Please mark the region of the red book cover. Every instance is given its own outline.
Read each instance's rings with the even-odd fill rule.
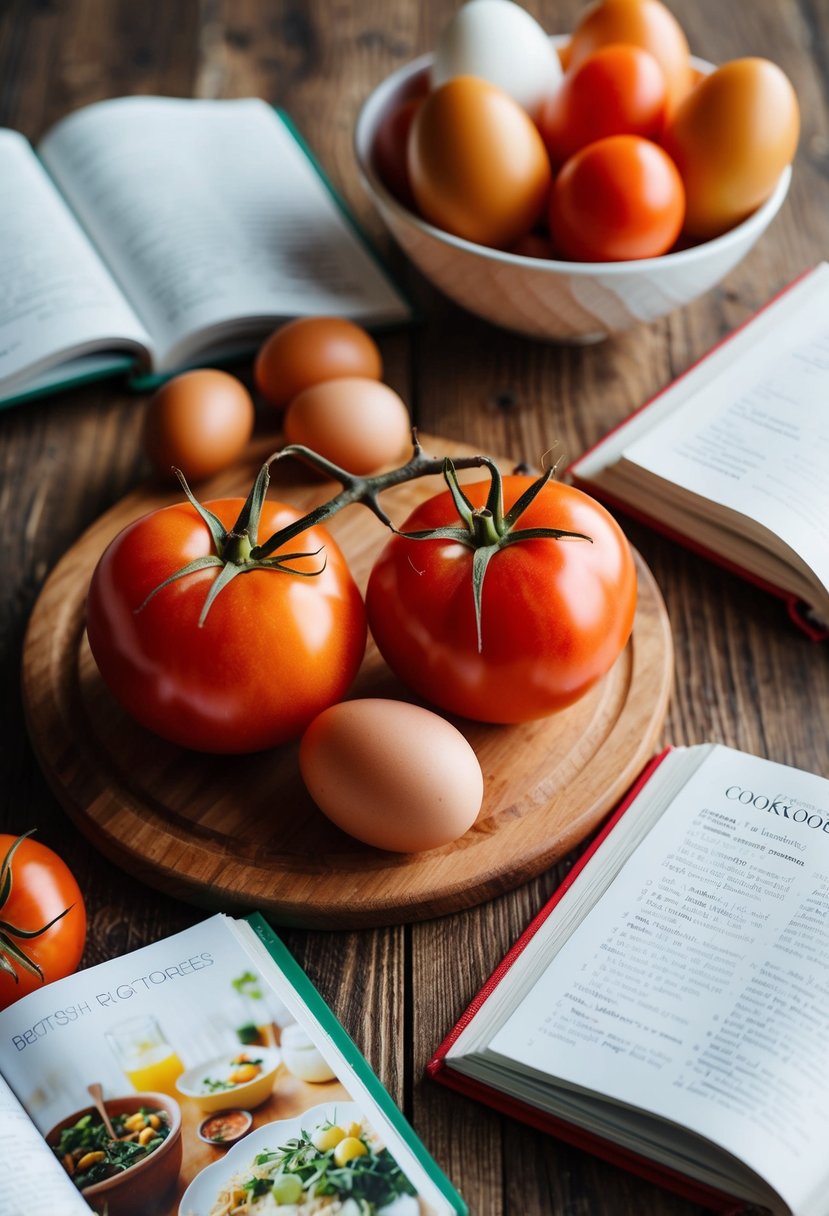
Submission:
[[[446,1059],[448,1051],[487,999],[508,976],[511,968],[597,850],[613,830],[671,749],[666,749],[649,763],[605,826],[550,898],[529,924],[437,1049],[427,1066],[427,1074],[443,1085],[489,1106],[502,1113],[552,1135],[570,1145],[589,1152],[697,1203],[723,1213],[737,1213],[745,1207],[743,1203],[590,1133],[472,1078],[452,1070]]]
[[[686,548],[784,601],[789,615],[793,622],[814,641],[829,640],[829,629],[810,616],[808,607],[785,590],[768,582],[684,534],[676,531],[655,516],[650,515],[617,498],[589,480],[579,476],[577,466],[588,456],[602,446],[610,436],[624,429],[630,422],[659,401],[666,391],[682,381],[707,360],[755,322],[757,318],[782,299],[815,272],[813,268],[801,274],[768,301],[764,307],[747,319],[691,365],[679,376],[639,407],[578,458],[565,472],[574,484],[604,502],[608,507],[626,514]]]

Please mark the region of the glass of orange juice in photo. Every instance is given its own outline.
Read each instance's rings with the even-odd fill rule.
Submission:
[[[123,1071],[137,1092],[161,1092],[175,1097],[175,1081],[184,1072],[184,1065],[164,1035],[155,1019],[150,1016],[140,1016],[126,1020],[106,1032],[106,1037]]]

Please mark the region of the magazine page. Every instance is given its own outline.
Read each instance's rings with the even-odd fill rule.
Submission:
[[[333,1202],[349,1195],[367,1201],[359,1216],[432,1216],[433,1210],[378,1136],[364,1104],[358,1104],[302,1021],[300,1004],[289,1011],[245,949],[231,921],[218,915],[181,933],[48,986],[0,1012],[0,1070],[48,1145],[42,1152],[60,1162],[93,1211],[112,1216],[262,1216],[266,1213],[350,1213]],[[114,1139],[93,1108],[88,1086],[101,1084]],[[21,1178],[22,1195],[28,1194],[29,1182]],[[11,1143],[3,1122],[2,1144]]]
[[[77,1190],[72,1185],[63,1167],[55,1158],[44,1154],[42,1138],[5,1082],[0,1076],[0,1142],[4,1150],[0,1153],[0,1216],[38,1216],[88,1216],[88,1207]],[[25,1196],[21,1197],[20,1188],[21,1179],[26,1179]],[[37,1185],[32,1187],[29,1180],[37,1178]]]
[[[276,318],[307,314],[346,315],[367,324],[407,320],[410,310],[344,216],[293,134],[272,107],[257,98],[222,101],[135,97],[97,103],[64,119],[41,141],[40,154],[155,339],[157,372],[173,369],[208,343],[248,334],[252,325],[264,334]]]

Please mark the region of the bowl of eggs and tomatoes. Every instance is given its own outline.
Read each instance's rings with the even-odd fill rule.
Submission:
[[[746,57],[716,67],[691,56],[683,30],[662,0],[596,0],[569,35],[551,37],[513,0],[468,0],[444,28],[434,54],[421,57],[392,74],[373,91],[362,107],[355,130],[355,150],[364,183],[390,233],[421,272],[455,302],[496,325],[541,339],[587,343],[661,317],[711,289],[744,257],[775,216],[787,194],[799,132],[799,109],[793,88],[781,69],[766,59]]]

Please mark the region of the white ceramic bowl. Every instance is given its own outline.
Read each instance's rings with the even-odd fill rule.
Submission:
[[[597,341],[642,322],[652,322],[710,290],[746,255],[781,207],[790,184],[791,168],[786,167],[769,199],[739,226],[710,241],[659,257],[624,262],[586,263],[535,259],[485,247],[447,233],[415,216],[388,191],[374,168],[371,154],[378,126],[388,113],[422,90],[433,56],[425,54],[387,77],[369,96],[359,114],[355,132],[355,152],[364,185],[394,238],[422,273],[456,303],[496,325],[537,338],[570,343]],[[694,66],[707,74],[714,66],[694,58]]]

